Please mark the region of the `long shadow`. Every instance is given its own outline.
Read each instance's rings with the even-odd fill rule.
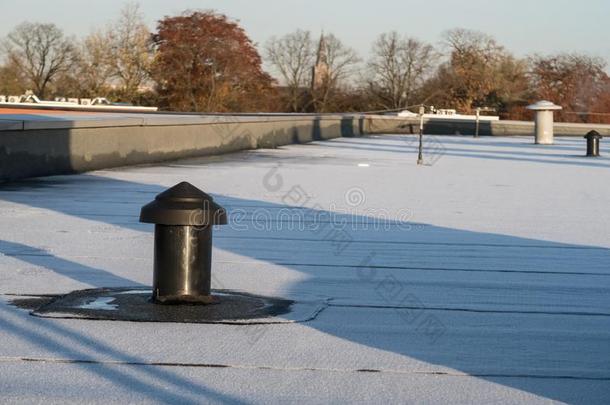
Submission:
[[[462,157],[468,157],[482,159],[491,159],[511,161],[516,161],[575,166],[582,166],[602,168],[610,168],[610,161],[602,156],[601,158],[588,158],[583,155],[553,155],[519,151],[500,151],[496,150],[489,152],[485,152],[468,149],[463,149],[457,148],[452,147],[445,147],[441,153],[444,155]],[[418,153],[413,146],[395,147],[367,145],[359,142],[350,143],[343,141],[339,142],[323,142],[316,145],[329,148],[346,149],[386,152],[403,154],[409,152]],[[536,156],[541,156],[553,158],[571,158],[575,159],[579,158],[582,160],[576,161],[545,159],[536,158]],[[424,155],[426,155],[426,148],[424,145]],[[439,140],[440,143],[444,144],[443,140]]]
[[[228,403],[244,403],[237,398],[220,393],[160,367],[146,366],[147,361],[119,350],[102,341],[80,333],[51,320],[39,318],[25,318],[15,309],[3,306],[0,316],[0,330],[18,337],[33,344],[55,353],[58,357],[72,359],[75,366],[128,390],[137,392],[153,401],[190,404],[212,401]],[[133,215],[122,215],[113,208],[114,213],[101,214],[93,212],[86,202],[89,197],[99,200],[99,184],[107,185],[106,180],[93,176],[71,176],[43,179],[26,180],[1,186],[0,192],[5,200],[60,212],[85,219],[117,225],[115,221],[117,214],[123,218]],[[43,249],[0,239],[0,254],[51,270],[58,274],[95,287],[110,286],[140,286],[138,282],[118,276],[109,271],[85,265],[56,256]],[[112,180],[106,192],[113,191],[148,199],[160,191],[160,187]],[[74,193],[65,193],[58,199],[44,198],[33,205],[32,194],[48,191],[55,193],[65,187],[80,192],[75,202]],[[93,352],[108,356],[111,362],[134,365],[133,372],[121,371],[117,365],[96,362],[89,353]],[[122,221],[121,225],[142,231],[137,223]],[[171,385],[176,393],[168,392],[162,385]],[[162,384],[148,383],[143,376],[157,381]]]
[[[224,251],[286,267],[307,275],[306,280],[292,285],[290,289],[296,293],[322,288],[315,293],[344,296],[330,310],[308,325],[330,335],[370,347],[396,353],[463,372],[552,399],[573,401],[557,383],[533,387],[528,378],[610,381],[609,327],[610,248],[564,244],[497,234],[473,232],[387,219],[378,228],[378,219],[367,215],[336,214],[319,208],[286,205],[219,195],[214,198],[229,211],[229,218],[239,218],[239,222],[217,229],[214,245]],[[116,225],[116,214],[121,216],[120,226],[139,231],[153,231],[138,222],[139,208],[163,187],[87,175],[25,181],[0,187],[0,199],[59,212],[76,217]],[[77,268],[67,272],[60,269],[74,265],[60,258],[38,259],[38,248],[4,241],[0,248],[19,259],[46,266],[78,281],[112,280],[108,271],[83,266],[84,277],[78,274]],[[131,356],[48,321],[35,320],[49,330],[75,340],[82,339],[86,348],[97,348],[116,358],[133,361]],[[52,350],[80,358],[84,353],[66,351],[55,342],[46,342],[27,329],[3,319],[5,329]],[[575,326],[572,335],[560,334],[555,342],[552,333],[555,324],[569,322]],[[363,333],[354,325],[377,321],[384,328],[375,334]],[[174,374],[151,370],[155,377],[173,384],[183,384]],[[124,376],[107,369],[100,369],[101,376],[121,384]],[[69,191],[74,189],[82,191],[77,202]],[[150,388],[135,381],[136,388],[145,391]],[[133,285],[131,281],[118,277],[113,280]],[[191,390],[208,393],[207,389],[191,386]],[[507,342],[505,333],[515,338],[516,342]],[[523,377],[497,381],[502,376]],[[392,317],[385,324],[378,319]],[[511,298],[521,290],[525,294]],[[473,302],[461,301],[468,296]]]
[[[503,141],[496,137],[482,137],[482,139],[478,139],[468,136],[442,136],[442,142],[448,144],[471,145],[480,145],[482,140],[484,145],[494,144],[493,146],[501,147],[522,148],[527,149],[542,148],[545,150],[561,150],[572,151],[577,154],[585,151],[585,140],[579,137],[565,137],[557,138],[555,143],[551,145],[535,145],[533,137],[516,136],[512,138],[516,141],[510,142]]]
[[[428,136],[433,136],[444,145],[454,145],[506,147],[516,149],[509,153],[518,153],[529,150],[545,150],[568,151],[573,152],[565,155],[550,155],[553,156],[569,156],[573,157],[580,156],[584,156],[586,149],[586,145],[585,140],[573,140],[561,139],[561,144],[557,143],[550,145],[538,145],[533,143],[533,141],[525,138],[514,138],[523,142],[505,142],[493,137],[484,137],[477,139],[470,136],[446,136],[424,135],[424,139]],[[390,146],[399,146],[406,139],[412,140],[415,135],[388,135],[385,139],[394,141]],[[341,139],[341,143],[378,147],[380,142],[370,142],[361,137],[358,141],[354,141]],[[600,144],[600,149],[603,153],[605,148],[610,153],[610,148]],[[569,146],[572,144],[576,146]],[[550,156],[546,154],[543,156]]]
[[[118,350],[100,340],[92,338],[49,320],[37,318],[25,318],[14,309],[4,307],[0,315],[0,329],[6,333],[11,334],[54,353],[61,358],[75,360],[72,364],[82,369],[129,391],[135,391],[155,402],[159,401],[167,403],[198,404],[210,400],[227,403],[245,403],[234,397],[219,393],[172,373],[161,367],[145,366],[146,361]],[[96,362],[94,357],[87,353],[88,351],[103,355],[109,356],[113,362],[135,365],[132,373],[125,372],[118,369],[117,364],[107,364]],[[164,387],[146,382],[136,374],[142,375],[167,385],[171,385],[178,393],[168,392]],[[9,313],[15,320],[9,319]],[[23,319],[27,319],[27,323],[23,324]],[[198,399],[191,399],[194,395]],[[43,332],[36,331],[41,328]]]
[[[84,265],[79,263],[61,258],[54,255],[43,249],[4,240],[0,240],[0,254],[7,257],[13,257],[30,264],[51,269],[56,273],[63,276],[82,283],[97,286],[101,285],[110,287],[127,286],[141,286],[141,284],[117,275],[109,271]]]

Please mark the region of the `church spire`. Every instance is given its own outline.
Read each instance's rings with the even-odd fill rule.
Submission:
[[[330,68],[328,54],[328,46],[326,37],[323,31],[321,34],[316,57],[316,62],[312,70],[312,89],[315,90],[325,85],[328,81],[330,74]]]
[[[319,42],[316,61],[316,65],[322,63],[327,65],[328,63],[328,54],[327,47],[326,38],[323,31],[322,31]]]

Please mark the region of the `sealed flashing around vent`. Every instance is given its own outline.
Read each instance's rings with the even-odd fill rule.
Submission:
[[[20,299],[12,300],[15,305],[32,309],[32,314],[38,317],[117,321],[148,322],[201,323],[240,324],[272,324],[304,322],[314,319],[327,305],[327,299],[313,295],[291,300],[275,297],[267,297],[238,291],[224,290],[214,290],[213,294],[219,298],[218,303],[210,305],[155,305],[150,298],[152,289],[144,287],[129,287],[125,288],[103,288],[74,291],[66,295],[51,299],[41,296],[38,306],[31,296],[22,303]]]

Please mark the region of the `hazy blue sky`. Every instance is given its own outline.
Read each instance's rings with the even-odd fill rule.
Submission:
[[[260,44],[273,35],[280,35],[298,28],[308,29],[317,34],[323,29],[334,33],[346,43],[366,56],[375,37],[381,32],[395,30],[437,44],[444,30],[456,27],[475,29],[491,34],[511,51],[520,56],[532,53],[551,53],[561,51],[577,51],[599,56],[610,62],[610,0],[506,0],[502,1],[486,0],[374,0],[370,1],[352,0],[228,0],[218,1],[198,0],[143,0],[139,2],[149,25],[154,28],[156,20],[164,16],[177,14],[186,9],[214,9],[240,21],[252,39]],[[68,33],[82,36],[114,19],[125,2],[121,0],[0,0],[0,35],[4,36],[15,25],[24,20],[55,23]]]

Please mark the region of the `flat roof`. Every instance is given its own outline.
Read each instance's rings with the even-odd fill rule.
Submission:
[[[214,402],[273,403],[298,402],[413,403],[569,402],[607,404],[610,400],[610,187],[610,148],[602,142],[602,158],[584,158],[585,139],[559,138],[553,146],[534,145],[531,138],[426,137],[424,166],[416,166],[416,138],[393,135],[351,138],[151,165],[35,179],[0,185],[0,399],[4,403]],[[153,227],[138,222],[139,209],[159,192],[184,180],[211,194],[228,211],[231,224],[214,229],[213,287],[298,300],[313,296],[328,299],[328,305],[309,322],[260,325],[224,325],[37,318],[9,303],[17,297],[60,294],[84,288],[150,286],[152,275]],[[322,218],[318,229],[302,228],[314,218]]]

